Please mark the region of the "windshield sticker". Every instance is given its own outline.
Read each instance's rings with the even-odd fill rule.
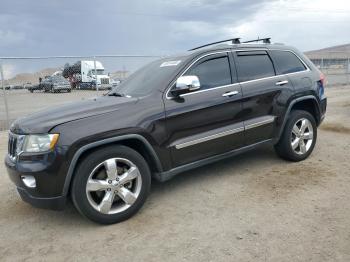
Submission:
[[[161,67],[174,66],[178,66],[176,65],[180,64],[181,60],[177,60],[179,61],[170,61],[164,62],[159,66]]]

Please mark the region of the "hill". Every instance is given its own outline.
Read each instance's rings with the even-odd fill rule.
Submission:
[[[305,52],[305,56],[306,54],[310,59],[327,58],[341,58],[341,59],[350,57],[350,44],[346,44],[342,45],[334,46],[316,50]]]

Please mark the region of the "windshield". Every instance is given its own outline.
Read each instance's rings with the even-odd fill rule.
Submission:
[[[105,74],[104,69],[98,69],[96,70],[97,74],[98,75],[104,75]],[[95,70],[93,69],[87,74],[90,75],[95,75]]]
[[[163,89],[169,82],[174,75],[180,68],[183,63],[184,57],[178,57],[172,58],[160,59],[150,63],[135,72],[131,75],[123,82],[118,86],[112,89],[110,93],[116,92],[125,95],[135,97],[145,96],[155,89]]]

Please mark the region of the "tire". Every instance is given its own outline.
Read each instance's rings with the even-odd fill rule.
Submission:
[[[137,152],[131,148],[119,145],[121,146],[111,146],[96,150],[83,159],[77,168],[74,177],[71,188],[71,194],[72,200],[76,208],[82,215],[95,222],[102,224],[111,224],[123,221],[134,215],[143,205],[150,191],[151,181],[151,174],[147,163],[143,157]],[[107,174],[107,165],[110,171]],[[129,180],[123,179],[129,176]],[[111,172],[116,169],[118,172]]]
[[[296,162],[301,161],[307,158],[312,152],[314,148],[317,138],[317,127],[315,119],[309,112],[301,110],[293,110],[291,112],[279,141],[275,146],[275,150],[278,155],[282,158],[287,160]]]

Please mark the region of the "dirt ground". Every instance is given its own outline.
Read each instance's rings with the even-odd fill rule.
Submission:
[[[61,212],[37,209],[21,201],[7,175],[4,165],[0,165],[0,249],[1,261],[82,261],[86,260],[131,261],[319,261],[350,261],[350,117],[350,87],[328,88],[329,106],[327,118],[319,130],[317,146],[310,158],[300,163],[291,163],[278,159],[271,147],[263,147],[254,151],[182,174],[165,183],[153,183],[151,195],[145,205],[137,215],[125,222],[109,226],[97,225],[81,217],[70,204],[66,210]],[[7,149],[6,133],[0,133],[0,158],[3,159]]]

